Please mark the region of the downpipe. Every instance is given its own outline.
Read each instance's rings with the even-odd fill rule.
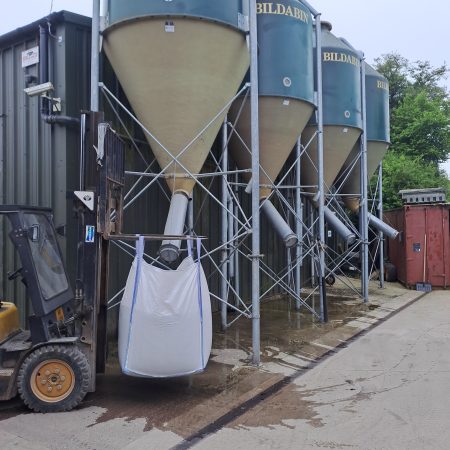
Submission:
[[[41,84],[45,83],[49,81],[48,64],[49,59],[48,42],[48,31],[46,26],[40,25],[39,28],[39,55],[40,59],[39,68],[39,79]],[[40,116],[43,121],[51,125],[56,124],[67,126],[80,127],[80,119],[73,117],[61,115],[50,114],[50,100],[41,95],[41,101]]]

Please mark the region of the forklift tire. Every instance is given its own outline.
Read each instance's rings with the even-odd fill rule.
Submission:
[[[24,361],[20,369],[17,382],[19,394],[26,405],[35,412],[46,413],[69,411],[79,405],[88,391],[91,373],[90,367],[86,357],[76,345],[46,345],[35,350]]]

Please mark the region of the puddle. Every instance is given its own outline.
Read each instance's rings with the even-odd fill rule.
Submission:
[[[262,427],[272,428],[276,425],[281,425],[288,428],[295,428],[285,422],[288,420],[303,420],[315,428],[319,428],[325,425],[317,410],[322,404],[309,399],[316,393],[312,392],[300,392],[297,386],[290,384],[267,401],[262,403],[231,422],[228,427],[236,429]]]
[[[261,340],[262,362],[265,363],[280,359],[285,354],[305,357],[310,360],[323,355],[324,350],[329,350],[339,344],[339,338],[345,339],[345,333],[336,332],[336,337],[328,343],[325,337],[328,333],[339,329],[363,317],[372,319],[369,312],[379,305],[365,305],[358,299],[335,296],[329,296],[328,301],[328,310],[329,320],[328,324],[323,324],[303,307],[300,312],[295,309],[295,301],[288,298],[278,298],[261,302]],[[242,319],[237,322],[225,333],[216,333],[215,338],[215,344],[218,348],[225,349],[234,348],[250,354],[252,346],[251,337],[252,329],[251,320]],[[220,325],[220,317],[216,313],[214,325],[216,330]],[[318,298],[312,298],[311,302],[318,304]],[[233,313],[229,313],[229,320],[233,320]],[[296,368],[301,369],[304,365],[300,365]],[[321,343],[315,342],[320,338]]]
[[[129,377],[120,373],[120,368],[116,366],[110,367],[107,374],[98,377],[97,388],[96,392],[87,396],[82,407],[97,406],[105,409],[105,412],[101,414],[91,426],[118,418],[122,418],[129,422],[141,418],[146,420],[144,431],[148,431],[154,428],[173,431],[181,435],[187,434],[180,423],[174,428],[173,423],[177,418],[185,416],[189,417],[189,412],[199,405],[213,398],[220,393],[234,390],[241,380],[250,374],[248,372],[256,369],[244,369],[233,370],[231,366],[210,361],[204,373],[181,378],[160,380]],[[259,381],[255,379],[255,387]]]

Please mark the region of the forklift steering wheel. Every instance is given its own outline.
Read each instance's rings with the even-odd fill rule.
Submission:
[[[7,277],[8,275],[8,280],[12,281],[13,280],[17,278],[18,276],[22,275],[22,271],[23,269],[21,266],[20,268],[16,270],[13,272],[8,272]]]

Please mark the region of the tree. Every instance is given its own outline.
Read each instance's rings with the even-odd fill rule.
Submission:
[[[397,53],[389,53],[376,59],[376,69],[388,79],[390,87],[391,135],[392,144],[383,162],[384,175],[383,180],[383,190],[385,206],[389,208],[401,206],[402,202],[398,194],[401,189],[430,188],[443,187],[450,193],[450,181],[444,172],[439,169],[439,163],[447,160],[450,149],[450,101],[448,93],[440,84],[447,74],[448,70],[445,64],[434,69],[428,61],[417,61],[412,63]]]
[[[383,55],[375,60],[377,72],[379,72],[387,78],[389,82],[390,106],[391,111],[398,107],[402,101],[410,85],[408,78],[409,66],[409,61],[397,53],[391,53]]]
[[[391,116],[391,131],[392,151],[428,162],[432,162],[436,165],[447,160],[450,146],[449,100],[438,96],[432,97],[424,88],[416,92],[407,92],[398,107],[393,110]]]
[[[436,188],[441,187],[450,192],[450,182],[445,173],[437,168],[433,163],[425,162],[420,159],[411,157],[393,152],[388,152],[383,161],[383,204],[386,209],[390,209],[402,206],[402,201],[398,193],[402,189]],[[377,180],[375,176],[371,182],[373,191],[375,186]]]
[[[385,54],[380,57],[375,59],[375,66],[377,70],[388,79],[390,87],[390,107],[391,111],[395,110],[402,102],[407,94],[413,95],[425,91],[430,98],[437,97],[448,99],[448,94],[445,89],[439,83],[446,78],[448,71],[446,64],[436,68],[432,67],[429,61],[417,61],[413,63],[396,52]]]
[[[409,65],[408,71],[412,79],[412,87],[415,92],[425,91],[431,98],[436,96],[441,97],[447,95],[445,89],[439,85],[439,82],[446,78],[448,70],[445,64],[437,68],[432,67],[429,61],[416,61],[413,65]]]

